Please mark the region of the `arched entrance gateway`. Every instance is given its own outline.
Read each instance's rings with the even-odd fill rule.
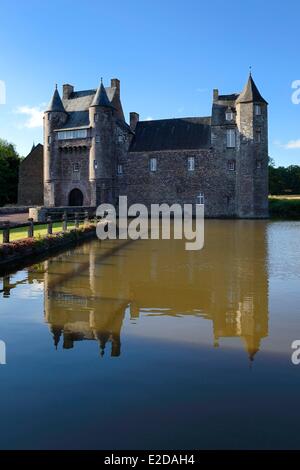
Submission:
[[[69,206],[82,206],[83,204],[83,195],[82,191],[76,188],[74,188],[69,194]]]

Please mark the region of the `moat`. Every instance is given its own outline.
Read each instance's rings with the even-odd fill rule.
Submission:
[[[206,220],[205,225],[205,248],[197,252],[184,251],[184,241],[157,240],[88,242],[64,253],[0,279],[0,339],[6,343],[6,365],[0,365],[0,449],[123,449],[298,448],[300,366],[293,365],[291,343],[300,337],[300,222]]]

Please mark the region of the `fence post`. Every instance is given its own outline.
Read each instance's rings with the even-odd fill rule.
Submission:
[[[63,223],[62,224],[62,228],[63,232],[67,232],[67,214],[68,213],[64,212],[62,218]]]
[[[84,219],[84,223],[87,224],[89,223],[89,216],[88,211],[85,211]]]
[[[48,235],[51,235],[53,231],[52,230],[52,221],[51,216],[48,216],[47,219],[47,231]]]
[[[34,237],[34,227],[33,218],[28,218],[29,225],[28,228],[28,238],[30,238]]]
[[[9,243],[10,241],[10,223],[9,221],[5,221],[4,223],[3,232],[3,243]]]
[[[76,229],[79,228],[79,216],[77,212],[76,212],[74,216],[75,227]]]

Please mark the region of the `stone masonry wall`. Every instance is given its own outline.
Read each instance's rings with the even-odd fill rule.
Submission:
[[[43,148],[41,145],[37,145],[29,155],[21,162],[19,170],[18,199],[18,205],[23,205],[27,206],[34,205],[43,205],[44,196],[43,195],[44,190],[43,187]]]
[[[227,161],[211,149],[201,150],[164,151],[158,152],[129,152],[124,163],[124,173],[119,178],[119,194],[128,196],[128,204],[139,203],[145,204],[149,211],[151,203],[166,203],[171,204],[176,203],[183,204],[187,203],[194,204],[198,202],[197,197],[201,191],[205,195],[205,216],[210,217],[231,217],[235,215],[236,202],[235,197],[235,172],[228,169]],[[195,157],[195,171],[188,171],[188,157]],[[150,160],[153,156],[157,159],[157,172],[150,171]]]

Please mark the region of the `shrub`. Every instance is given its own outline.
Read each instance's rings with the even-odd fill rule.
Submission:
[[[270,216],[277,218],[285,218],[300,219],[300,200],[294,199],[269,199],[269,206]]]

